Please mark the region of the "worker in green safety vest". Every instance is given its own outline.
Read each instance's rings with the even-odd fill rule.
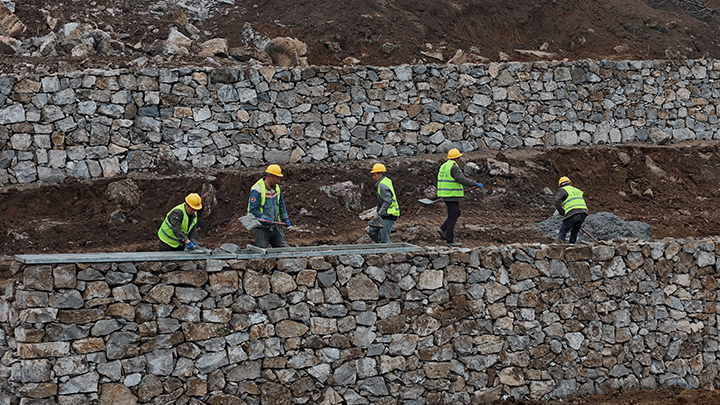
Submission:
[[[464,191],[463,186],[483,188],[483,184],[475,182],[464,175],[458,163],[459,158],[462,156],[458,149],[454,148],[449,151],[447,156],[448,160],[440,167],[437,180],[437,197],[447,205],[447,217],[445,221],[437,230],[441,237],[446,240],[447,245],[452,246],[461,246],[462,244],[454,239],[454,228],[458,219],[461,214],[459,206],[459,202],[464,198]]]
[[[569,242],[572,244],[576,243],[578,234],[584,221],[588,215],[588,211],[586,203],[583,197],[583,192],[571,185],[571,181],[568,177],[564,176],[559,179],[558,184],[559,188],[554,199],[556,209],[560,215],[563,215],[563,221],[559,232],[558,241],[563,244],[568,231],[570,231],[570,237]]]
[[[377,207],[377,215],[369,222],[368,234],[373,241],[377,243],[389,243],[389,238],[392,228],[400,214],[399,207],[395,191],[391,180],[385,176],[386,168],[383,164],[377,163],[372,168],[371,175],[375,182],[376,196],[378,204]]]
[[[197,233],[197,211],[202,208],[202,204],[201,197],[196,193],[191,193],[185,197],[185,202],[174,207],[166,216],[158,231],[159,240],[159,251],[171,251],[194,250],[200,247],[195,240]]]
[[[276,164],[270,164],[265,171],[265,178],[259,180],[252,186],[248,202],[247,213],[253,215],[260,220],[261,224],[253,229],[255,247],[266,248],[269,246],[274,248],[287,247],[284,234],[281,225],[287,228],[291,227],[283,196],[280,191],[279,183],[283,175],[280,166]]]

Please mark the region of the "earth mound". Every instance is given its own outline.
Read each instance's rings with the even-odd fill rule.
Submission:
[[[581,232],[578,235],[578,242],[586,241],[593,242],[592,238],[588,234],[598,240],[610,241],[619,238],[648,239],[652,239],[652,230],[650,225],[644,222],[638,221],[625,221],[613,213],[607,212],[600,212],[589,214],[583,224]],[[562,222],[562,215],[556,214],[539,223],[540,227],[548,232],[548,236],[556,238]]]

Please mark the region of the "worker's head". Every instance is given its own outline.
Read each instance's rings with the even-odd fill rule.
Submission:
[[[267,167],[266,172],[265,182],[266,186],[271,187],[276,186],[279,182],[281,177],[283,177],[280,166],[276,164],[272,164]]]
[[[558,186],[562,187],[563,186],[571,184],[571,180],[566,176],[562,176],[559,180],[558,182]]]
[[[379,163],[375,163],[373,167],[371,173],[372,176],[375,181],[377,181],[381,179],[386,171],[384,164]]]
[[[452,148],[454,149],[449,150],[447,155],[448,159],[455,160],[461,157],[462,155],[458,149],[456,148]]]
[[[186,212],[191,214],[198,210],[202,209],[202,203],[200,195],[196,193],[191,193],[186,196],[185,199]]]

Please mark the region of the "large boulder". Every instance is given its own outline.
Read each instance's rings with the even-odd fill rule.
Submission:
[[[266,45],[265,50],[271,58],[274,64],[279,66],[288,67],[299,66],[303,67],[307,66],[307,45],[298,39],[286,37],[275,37]]]
[[[24,24],[20,21],[16,15],[12,13],[8,7],[4,3],[0,3],[0,34],[6,35],[12,37],[18,37],[24,32],[26,28]]]

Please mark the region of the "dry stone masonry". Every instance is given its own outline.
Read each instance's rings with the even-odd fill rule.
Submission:
[[[505,396],[545,400],[581,394],[656,388],[673,384],[694,388],[716,388],[718,344],[718,239],[690,239],[570,246],[536,244],[376,255],[352,255],[285,259],[42,265],[12,264],[20,282],[10,285],[0,301],[0,380],[5,397],[20,396],[20,404],[376,404],[428,405],[433,404],[480,404]]]
[[[717,129],[720,63],[713,60],[667,61],[586,61],[473,65],[430,65],[390,67],[221,68],[198,68],[75,71],[51,75],[42,73],[0,76],[0,184],[61,181],[68,176],[80,179],[119,176],[133,171],[168,172],[213,170],[279,163],[333,162],[381,157],[410,156],[446,151],[453,147],[465,150],[612,144],[634,142],[661,144],[698,139],[720,139]]]

